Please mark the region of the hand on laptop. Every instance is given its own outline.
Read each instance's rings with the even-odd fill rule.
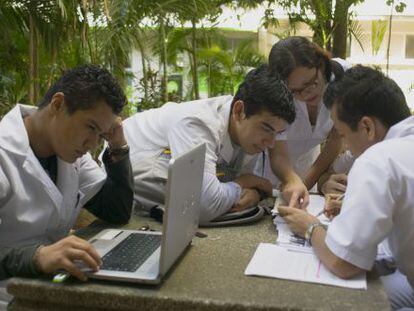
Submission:
[[[85,275],[73,261],[82,261],[94,271],[98,271],[102,262],[99,255],[90,243],[75,236],[69,236],[51,245],[40,247],[36,253],[36,263],[41,272],[49,274],[57,272],[59,270],[64,269],[72,275],[83,281],[87,279]]]
[[[254,189],[242,189],[242,191],[240,199],[233,207],[230,211],[231,212],[240,211],[255,205],[260,201],[260,195],[258,191]]]

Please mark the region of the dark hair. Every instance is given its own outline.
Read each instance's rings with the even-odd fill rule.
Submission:
[[[333,64],[330,54],[315,43],[312,42],[305,37],[297,36],[292,36],[277,42],[272,48],[269,55],[269,70],[272,75],[279,74],[286,81],[293,70],[299,67],[314,68],[324,68],[324,76],[326,81],[330,81],[332,72],[336,73],[335,69],[339,69],[337,65]],[[343,68],[338,64],[341,69]]]
[[[67,105],[68,113],[73,113],[78,110],[90,109],[100,101],[105,101],[112,109],[115,114],[119,114],[122,110],[126,103],[126,96],[118,83],[108,70],[95,65],[82,65],[67,71],[60,77],[58,81],[53,84],[46,93],[43,99],[39,102],[38,106],[40,109],[46,107],[50,102],[54,94],[58,92],[63,92],[65,97],[65,101]]]
[[[403,93],[399,86],[392,80],[379,71],[369,67],[358,65],[346,71],[341,80],[330,83],[324,95],[324,102],[326,107],[330,110],[335,103],[338,119],[348,124],[353,131],[357,129],[358,123],[363,116],[369,116],[377,118],[385,127],[390,127],[411,115],[409,107],[408,107]]]
[[[285,82],[276,76],[270,76],[269,74],[267,65],[261,65],[261,66],[250,71],[246,76],[244,80],[240,85],[233,99],[232,106],[238,100],[242,100],[244,103],[246,118],[264,111],[269,111],[270,113],[283,119],[290,123],[294,121],[296,114],[292,96]]]

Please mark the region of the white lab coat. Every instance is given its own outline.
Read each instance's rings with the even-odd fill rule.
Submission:
[[[35,111],[36,107],[17,105],[0,121],[0,246],[22,246],[39,243],[50,244],[66,236],[74,223],[81,207],[99,191],[105,180],[106,174],[88,154],[70,164],[58,159],[57,168],[57,185],[54,184],[42,167],[30,147],[27,133],[23,121],[23,117]]]
[[[205,142],[207,147],[201,203],[200,222],[208,221],[228,211],[240,197],[240,187],[233,182],[221,183],[216,179],[216,165],[225,162],[229,163],[235,157],[236,149],[233,145],[228,133],[228,128],[232,95],[212,98],[183,103],[167,103],[160,108],[148,110],[134,115],[124,121],[123,126],[125,135],[130,147],[130,156],[134,179],[134,198],[144,210],[148,210],[155,205],[164,204],[165,186],[168,169],[168,163],[171,156],[175,157],[201,142]],[[238,175],[245,173],[252,173],[257,156],[248,155],[243,153],[241,164],[238,171]],[[163,153],[166,148],[171,149],[171,155]]]
[[[303,179],[306,174],[321,152],[320,146],[326,139],[333,127],[333,121],[331,120],[330,113],[322,101],[319,104],[316,124],[312,127],[310,122],[306,103],[295,99],[294,101],[296,113],[296,117],[293,123],[288,126],[286,131],[277,137],[277,140],[287,140],[288,154],[294,171]],[[267,155],[263,168],[263,162],[260,158],[254,171],[257,175],[262,176],[270,180],[275,187],[280,186],[280,181],[273,173],[270,166],[270,162]],[[350,64],[341,59],[334,58],[335,61],[342,65],[344,70],[350,69]],[[334,80],[334,75],[332,74],[330,82]]]
[[[414,168],[412,159],[414,152],[414,117],[409,117],[390,128],[384,140],[372,146],[356,159],[349,174],[347,190],[343,202],[341,212],[331,223],[327,232],[326,243],[330,250],[337,256],[354,265],[363,269],[370,270],[376,257],[378,244],[385,239],[398,268],[407,278],[414,289],[414,206],[413,202],[414,194]]]

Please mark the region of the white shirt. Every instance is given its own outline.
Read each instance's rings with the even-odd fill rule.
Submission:
[[[157,183],[161,179],[166,180],[168,160],[162,152],[166,149],[171,149],[171,157],[175,157],[204,141],[207,147],[203,185],[202,187],[200,219],[201,223],[211,220],[226,212],[239,200],[241,191],[240,186],[234,182],[220,183],[216,176],[216,166],[223,162],[230,163],[237,152],[228,133],[228,129],[232,96],[224,96],[182,103],[167,103],[160,108],[148,110],[134,115],[124,121],[123,127],[126,138],[130,146],[130,155],[134,178],[134,186],[135,198],[146,210],[155,204],[164,204],[164,183]],[[252,172],[256,161],[257,156],[243,154],[243,159],[238,175]]]
[[[72,165],[57,158],[57,180],[55,185],[41,165],[30,147],[28,136],[23,121],[23,117],[34,112],[37,108],[30,106],[17,105],[9,113],[4,116],[0,123],[0,246],[21,246],[39,243],[50,244],[66,236],[74,223],[81,207],[98,192],[105,180],[106,176],[104,172],[88,154],[77,160]]]
[[[368,148],[360,157],[356,159],[348,178],[348,186],[340,214],[332,221],[327,232],[326,241],[328,247],[335,255],[356,266],[366,270],[371,269],[377,253],[377,245],[385,239],[400,271],[407,276],[409,282],[414,286],[414,167],[413,163],[414,147],[414,117],[409,117],[390,128],[384,140]]]
[[[289,125],[286,131],[277,138],[280,140],[287,140],[288,144],[288,151],[292,162],[296,171],[305,173],[310,167],[316,159],[320,152],[320,144],[325,141],[333,127],[333,122],[330,116],[330,112],[326,107],[322,101],[319,104],[316,123],[313,127],[311,124],[309,118],[308,110],[305,102],[295,99],[296,117],[293,123]],[[343,60],[335,57],[334,61],[338,62],[342,66],[344,70],[350,69],[350,64]],[[330,81],[334,81],[335,77],[332,73]],[[305,169],[302,167],[308,167]]]
[[[295,172],[303,179],[307,172],[320,154],[320,146],[327,138],[333,127],[333,122],[330,116],[330,112],[321,100],[318,106],[318,112],[315,126],[310,123],[308,111],[306,103],[294,98],[294,102],[296,113],[296,117],[293,123],[289,124],[285,132],[277,136],[277,140],[283,140],[287,141],[288,152],[290,161]],[[273,174],[268,160],[265,162],[264,177],[269,179],[277,187],[280,181]],[[337,62],[346,70],[352,66],[342,59],[336,58],[333,60]],[[260,159],[255,170],[256,174],[260,175],[262,164]],[[332,73],[330,81],[334,81],[335,77]]]

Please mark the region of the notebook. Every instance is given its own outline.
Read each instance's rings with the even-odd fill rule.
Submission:
[[[199,206],[203,176],[206,148],[204,143],[183,154],[170,160],[166,190],[166,206],[163,218],[163,227],[162,232],[114,229],[104,230],[89,240],[102,257],[103,265],[98,272],[86,274],[91,278],[153,284],[158,284],[171,267],[191,243],[192,239],[198,228],[199,212]]]

